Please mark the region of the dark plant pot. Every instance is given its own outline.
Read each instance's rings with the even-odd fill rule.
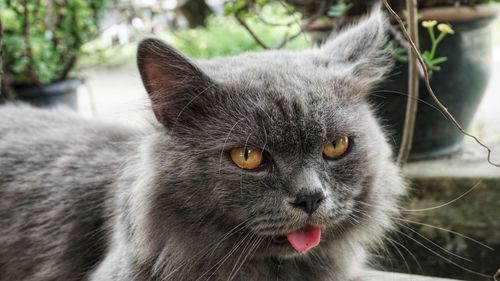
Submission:
[[[78,79],[70,79],[44,85],[25,87],[15,87],[14,90],[15,100],[23,101],[38,107],[44,107],[65,106],[77,110],[77,89],[82,83],[82,81]]]
[[[462,21],[450,21],[455,31],[454,35],[448,35],[438,46],[437,56],[448,56],[448,60],[441,65],[441,70],[433,72],[430,81],[433,89],[439,99],[464,128],[468,128],[481,101],[489,80],[491,59],[491,29],[490,24],[494,17],[486,17]],[[425,87],[424,80],[420,80],[418,109],[410,159],[420,159],[445,155],[460,149],[464,136],[436,107]],[[408,64],[398,62],[387,80],[379,86],[370,99],[378,109],[378,115],[388,130],[390,139],[394,141],[396,152],[399,146],[404,125],[407,99]],[[421,51],[430,49],[431,44],[427,31],[420,28],[420,41]]]

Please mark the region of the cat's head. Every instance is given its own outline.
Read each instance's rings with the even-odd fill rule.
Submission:
[[[389,224],[389,217],[397,212],[395,203],[403,188],[398,170],[392,162],[389,146],[365,99],[376,84],[382,80],[391,63],[385,52],[385,17],[377,13],[340,34],[319,48],[302,51],[268,51],[212,60],[195,62],[161,41],[153,39],[144,40],[139,46],[138,63],[142,78],[152,103],[152,108],[159,123],[157,136],[149,146],[151,183],[140,202],[150,207],[146,213],[155,226],[153,232],[160,236],[170,232],[188,236],[199,232],[201,239],[211,240],[252,239],[262,244],[257,254],[275,256],[293,256],[308,249],[322,234],[318,249],[348,239],[355,245],[378,237]]]

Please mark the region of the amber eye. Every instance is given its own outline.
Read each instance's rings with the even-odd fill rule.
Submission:
[[[348,149],[350,144],[349,142],[349,138],[347,136],[343,136],[338,138],[332,142],[324,146],[323,151],[324,156],[330,159],[336,159],[342,156],[346,153]]]
[[[256,169],[262,164],[263,160],[263,154],[262,150],[254,147],[245,147],[241,148],[234,148],[230,151],[230,155],[233,162],[239,167],[243,169],[250,170]]]

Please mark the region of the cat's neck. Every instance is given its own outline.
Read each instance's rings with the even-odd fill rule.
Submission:
[[[287,281],[291,280],[316,281],[327,281],[347,280],[348,272],[353,265],[346,265],[341,257],[335,257],[322,250],[314,250],[304,255],[292,258],[281,259],[275,258],[254,256],[251,251],[252,247],[251,243],[240,242],[234,245],[227,243],[214,241],[209,245],[202,243],[191,244],[191,248],[186,245],[192,243],[184,241],[178,244],[167,245],[154,259],[136,263],[134,276],[141,276],[140,280],[148,281],[152,280],[177,281],[200,281],[204,280],[221,281],[251,281],[270,280]],[[192,247],[192,245],[199,245],[199,247]]]

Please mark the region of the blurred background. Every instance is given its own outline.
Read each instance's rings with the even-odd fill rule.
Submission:
[[[153,36],[161,38],[194,59],[206,59],[268,49],[298,50],[318,46],[329,36],[356,22],[370,10],[375,1],[337,0],[107,0],[0,0],[1,42],[0,102],[28,102],[40,107],[69,106],[85,117],[126,123],[133,126],[147,126],[152,119],[148,100],[135,65],[136,47],[141,38]],[[412,185],[411,194],[404,204],[404,217],[399,223],[400,231],[388,240],[387,249],[381,250],[373,262],[374,267],[387,270],[474,280],[487,280],[500,266],[500,170],[487,163],[485,150],[463,135],[442,115],[428,95],[422,82],[411,160],[403,169]],[[496,18],[500,10],[497,0],[422,0],[418,1],[420,49],[431,74],[431,84],[439,98],[460,123],[494,149],[492,160],[500,163],[500,21]],[[392,73],[369,97],[387,131],[389,140],[397,151],[401,139],[407,94],[407,55],[409,47],[395,21],[391,20],[390,37],[386,47],[397,63]],[[390,0],[390,4],[402,18],[406,18],[405,0]]]

